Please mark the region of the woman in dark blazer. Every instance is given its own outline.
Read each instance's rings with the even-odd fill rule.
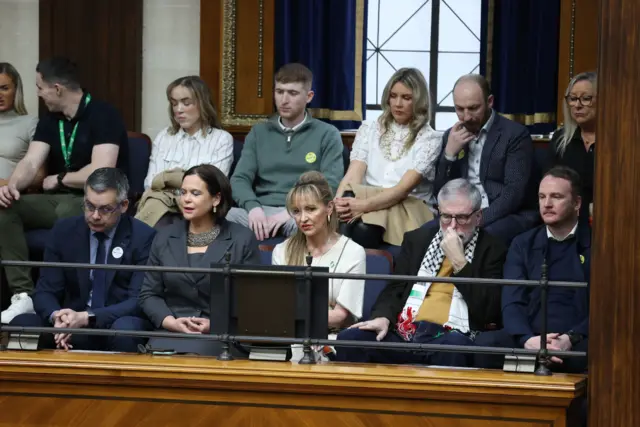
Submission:
[[[184,219],[158,231],[152,245],[147,265],[160,266],[206,268],[212,264],[224,262],[225,254],[230,252],[232,264],[260,264],[258,243],[251,229],[224,220],[232,200],[230,183],[225,175],[215,166],[205,164],[193,167],[185,172],[180,191],[180,204]],[[147,272],[139,296],[140,306],[155,328],[175,332],[197,334],[210,333],[210,275],[204,274]],[[180,353],[217,354],[219,346],[215,343],[198,340],[168,339],[151,339],[147,345],[154,349],[172,350]]]

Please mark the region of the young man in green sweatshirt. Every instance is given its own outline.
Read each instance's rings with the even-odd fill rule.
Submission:
[[[333,126],[311,117],[306,110],[306,106],[313,98],[311,71],[302,64],[292,63],[284,65],[276,74],[274,96],[278,114],[265,123],[256,124],[246,137],[242,154],[231,180],[233,197],[239,208],[232,208],[227,215],[227,220],[247,226],[253,230],[258,240],[276,236],[280,230],[287,237],[297,230],[295,223],[286,210],[285,203],[287,194],[303,172],[314,170],[322,172],[335,192],[344,174],[343,157],[343,145],[339,131]]]

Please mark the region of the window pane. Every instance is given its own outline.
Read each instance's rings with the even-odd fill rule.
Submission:
[[[391,38],[397,30],[411,18],[411,21],[416,20],[416,22],[424,22],[429,19],[427,13],[430,13],[429,0],[401,0],[401,8],[397,0],[379,0],[379,34],[376,34],[376,38],[369,37],[381,47],[388,39],[391,43]],[[393,47],[395,48],[403,43],[395,42]],[[413,22],[411,28],[416,28]],[[425,24],[424,28],[431,28]],[[426,37],[422,33],[419,37]],[[412,30],[408,30],[410,35]],[[373,6],[370,3],[369,8]],[[416,44],[415,40],[412,44]]]
[[[367,64],[366,71],[366,102],[369,104],[378,104],[378,96],[377,69],[377,61],[378,55],[374,54],[366,63]]]
[[[373,49],[377,43],[378,23],[378,6],[379,0],[369,0],[368,5],[367,28],[367,37],[373,44]]]
[[[382,110],[366,110],[366,120],[369,121],[374,121],[382,114]]]
[[[380,41],[382,49],[399,50],[416,50],[427,51],[430,49],[431,37],[431,3],[424,4],[422,0],[417,8],[398,8],[395,0],[395,8],[393,13],[405,15],[405,20],[394,31],[399,30],[389,40],[385,39]],[[386,16],[381,16],[381,20],[385,20]]]
[[[396,70],[405,67],[413,67],[419,69],[424,75],[428,83],[429,77],[430,57],[428,53],[419,53],[397,52],[382,51],[382,53],[387,60],[393,65]]]
[[[479,68],[479,54],[439,53],[438,60],[438,105],[447,106],[453,106],[453,101],[451,97],[449,103],[442,102],[448,98],[453,88],[453,85],[460,76],[474,72],[477,73]]]
[[[472,0],[468,1],[458,0],[452,1],[450,0],[446,2],[442,1],[440,9],[438,51],[467,52],[480,52],[480,0]],[[471,3],[467,9],[462,14],[462,7],[457,3]],[[477,9],[476,14],[470,14],[469,10]]]
[[[441,112],[435,114],[435,126],[436,130],[444,131],[452,127],[458,120],[457,115],[454,113],[444,112],[440,113]]]

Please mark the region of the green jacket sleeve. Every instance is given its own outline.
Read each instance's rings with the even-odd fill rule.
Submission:
[[[256,141],[255,130],[252,128],[245,140],[241,156],[232,177],[230,181],[232,186],[233,198],[237,205],[248,212],[253,208],[261,206],[253,189],[253,185],[256,175],[258,166],[257,164]]]
[[[340,133],[333,125],[330,130],[324,135],[322,143],[322,151],[320,167],[320,172],[324,175],[333,191],[335,193],[344,175],[343,149],[343,145]]]

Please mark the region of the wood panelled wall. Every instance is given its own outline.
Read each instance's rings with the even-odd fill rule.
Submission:
[[[143,4],[143,0],[40,0],[39,7],[40,18],[39,31],[39,55],[41,60],[54,56],[66,56],[78,64],[82,86],[95,96],[111,103],[119,110],[122,115],[128,130],[140,130],[141,121]]]
[[[598,104],[605,107],[597,110],[597,139],[598,143],[596,161],[594,221],[590,305],[589,381],[590,427],[616,427],[640,425],[640,307],[640,254],[639,250],[640,228],[636,219],[640,210],[640,194],[637,189],[640,178],[640,126],[637,114],[637,99],[640,92],[640,31],[638,25],[640,21],[640,2],[636,0],[601,0],[599,20],[599,82]]]
[[[274,24],[275,0],[201,0],[201,23],[200,72],[202,77],[210,86],[215,94],[223,126],[237,137],[243,138],[252,125],[266,118],[273,113],[274,41]]]
[[[587,71],[593,71],[597,70],[598,54],[599,0],[561,0],[561,6],[559,52],[558,87],[558,108],[557,112],[558,124],[562,123],[564,119],[562,109],[564,101],[564,93],[570,79],[576,74]]]

